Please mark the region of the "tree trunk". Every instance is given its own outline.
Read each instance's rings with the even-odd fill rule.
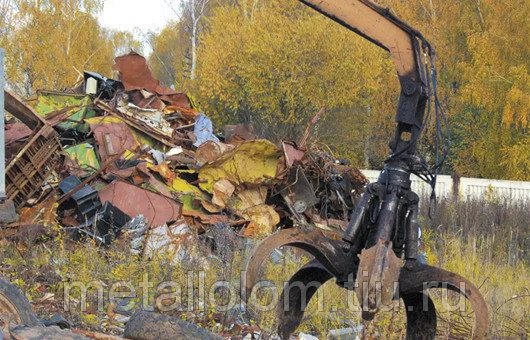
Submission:
[[[196,68],[197,58],[197,27],[199,22],[196,11],[196,0],[192,0],[191,3],[192,28],[191,37],[191,51],[192,57],[191,64],[190,79],[193,80],[195,79]]]
[[[191,43],[191,49],[192,57],[191,66],[190,79],[193,80],[195,79],[196,68],[197,60],[197,25],[198,24],[194,23],[192,28]]]

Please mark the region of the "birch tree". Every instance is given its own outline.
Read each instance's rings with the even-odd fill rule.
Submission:
[[[166,3],[169,7],[179,18],[179,22],[184,32],[188,35],[189,45],[189,77],[192,81],[196,78],[196,74],[198,55],[198,48],[199,38],[204,26],[204,19],[214,1],[210,0],[187,0],[183,1],[171,0],[166,0]]]

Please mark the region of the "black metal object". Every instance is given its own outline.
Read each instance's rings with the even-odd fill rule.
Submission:
[[[131,220],[131,217],[107,201],[96,214],[92,223],[92,226],[97,230],[97,234],[102,240],[103,244],[107,245],[120,234],[122,227]]]
[[[123,85],[120,81],[112,79],[107,78],[100,74],[95,72],[89,71],[84,71],[84,79],[85,85],[89,78],[95,79],[97,84],[96,95],[98,97],[101,99],[109,100],[113,98],[115,94],[119,89],[123,89]]]
[[[97,211],[100,209],[101,205],[97,191],[90,186],[88,184],[73,194],[69,200],[75,207],[77,215],[76,218],[81,224],[92,219]],[[67,177],[59,184],[59,188],[63,194],[67,194],[82,182],[75,176],[72,175]]]
[[[122,229],[131,219],[131,217],[107,201],[100,208],[92,217],[79,225],[74,227],[66,228],[65,229],[71,232],[72,237],[77,240],[87,236],[95,241],[100,245],[107,246],[120,234]]]

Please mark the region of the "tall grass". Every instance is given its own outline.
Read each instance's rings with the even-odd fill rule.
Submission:
[[[528,204],[512,205],[505,202],[491,200],[478,202],[456,202],[449,200],[440,200],[430,219],[428,215],[428,204],[422,204],[422,216],[423,246],[429,263],[458,273],[473,282],[484,295],[490,311],[490,335],[497,338],[524,337],[530,332],[530,292],[528,285],[530,274],[528,251],[530,208]],[[208,260],[208,264],[192,260],[175,265],[170,256],[158,256],[150,260],[129,254],[126,243],[115,242],[110,249],[102,249],[90,242],[74,243],[60,234],[43,241],[16,244],[0,240],[0,273],[19,286],[31,300],[37,312],[42,316],[58,313],[63,314],[78,326],[119,334],[124,324],[114,318],[114,306],[106,302],[102,310],[98,310],[93,297],[89,298],[87,311],[81,312],[77,307],[65,312],[63,308],[63,284],[73,281],[90,282],[98,279],[108,284],[119,281],[130,281],[137,285],[146,275],[156,284],[169,279],[186,285],[188,270],[204,269],[206,282],[211,283],[217,280],[227,280],[237,286],[240,279],[240,272],[244,267],[246,255],[237,250],[231,261]],[[359,309],[348,305],[348,299],[355,301],[351,293],[337,286],[331,280],[322,287],[323,305],[318,306],[318,299],[312,300],[299,331],[310,333],[324,337],[330,329],[355,326],[361,323]],[[402,310],[378,314],[373,322],[365,325],[365,335],[370,337],[401,338],[405,335],[405,318]],[[170,313],[182,318],[189,319],[217,332],[224,330],[228,327],[213,306],[189,311],[187,294],[184,290],[181,308]],[[308,258],[295,252],[285,251],[281,261],[267,264],[264,275],[280,287]],[[459,316],[440,310],[442,321],[438,326],[441,337],[465,337],[470,334],[468,320],[461,320]],[[251,322],[259,325],[264,333],[274,333],[276,326],[275,310],[267,312],[254,312],[250,314]],[[133,298],[130,305],[136,309],[143,302]],[[149,298],[150,306],[156,300],[153,293]],[[198,284],[196,277],[193,282],[195,290]],[[198,252],[194,259],[202,258]],[[76,295],[73,291],[74,303]]]

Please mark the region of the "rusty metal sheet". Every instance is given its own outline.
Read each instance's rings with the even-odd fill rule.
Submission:
[[[121,56],[115,58],[115,64],[113,68],[119,72],[119,77],[124,86],[126,91],[139,90],[146,90],[150,92],[158,94],[162,100],[166,101],[176,106],[191,108],[190,102],[186,94],[162,86],[158,80],[153,77],[151,72],[144,57],[132,51],[131,53]]]
[[[171,138],[167,136],[162,134],[158,131],[149,125],[139,120],[134,117],[124,114],[117,110],[111,107],[104,102],[99,100],[95,100],[95,105],[102,110],[120,119],[129,126],[142,133],[169,147],[176,147],[175,141],[179,141],[178,137],[173,137]],[[180,141],[190,141],[189,139],[180,139]]]
[[[282,141],[282,147],[284,154],[286,166],[289,168],[290,167],[296,162],[300,162],[304,157],[305,156],[305,152],[297,148],[295,144],[291,142],[284,141],[283,143]]]
[[[181,215],[181,205],[171,199],[144,189],[132,185],[123,181],[117,180],[100,190],[98,194],[102,202],[108,201],[128,215],[134,217],[140,214],[144,216],[148,222],[149,227],[153,227],[162,225],[168,222],[177,220]]]
[[[311,184],[307,178],[302,167],[298,166],[291,169],[288,175],[287,184],[282,190],[282,194],[289,196],[289,203],[292,202],[292,206],[297,213],[301,214],[312,207],[319,202],[319,201],[315,195],[315,191]]]
[[[358,300],[362,306],[363,316],[364,320],[370,320],[382,305],[389,305],[397,294],[395,290],[399,277],[402,262],[395,254],[392,248],[392,242],[387,242],[380,240],[377,244],[368,249],[363,249],[359,256],[360,260],[356,281],[358,286],[355,290]]]
[[[88,132],[88,126],[82,121],[86,118],[94,117],[97,113],[91,108],[92,100],[89,95],[56,92],[54,91],[39,91],[34,108],[37,113],[42,117],[51,125],[59,129],[64,131],[72,129],[76,129],[81,132]]]
[[[6,146],[14,142],[30,136],[33,131],[28,126],[24,124],[19,122],[7,124],[5,126],[5,142]]]
[[[101,159],[104,163],[109,157],[121,154],[126,150],[133,150],[138,149],[139,145],[129,127],[118,117],[107,116],[105,117],[97,117],[86,119],[85,120],[89,125],[98,145],[98,151]]]
[[[159,134],[164,136],[168,138],[171,138],[173,134],[173,130],[168,122],[164,119],[164,115],[161,111],[154,109],[147,109],[141,108],[133,104],[129,103],[126,105],[117,107],[116,110],[125,115],[137,121],[150,127]]]
[[[134,104],[139,107],[144,108],[162,110],[165,106],[162,100],[156,95],[152,93],[142,90],[133,90],[128,92],[128,101]],[[146,96],[147,93],[151,95]]]

